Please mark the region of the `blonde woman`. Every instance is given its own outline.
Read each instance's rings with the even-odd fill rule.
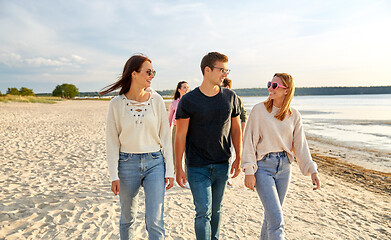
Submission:
[[[244,135],[242,161],[241,165],[245,173],[245,186],[252,190],[256,189],[263,205],[265,210],[263,223],[261,233],[261,239],[284,239],[284,225],[282,207],[283,202],[287,192],[290,181],[291,173],[291,164],[296,157],[301,172],[305,175],[311,175],[314,190],[320,189],[320,181],[318,175],[316,163],[312,160],[304,132],[300,113],[295,109],[290,106],[295,91],[294,82],[292,76],[286,73],[276,73],[271,81],[267,83],[269,95],[268,99],[264,102],[256,104],[252,110],[249,117]]]

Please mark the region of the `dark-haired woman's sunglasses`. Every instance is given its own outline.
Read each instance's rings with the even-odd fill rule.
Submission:
[[[149,69],[146,71],[149,76],[155,76],[156,75],[156,71],[154,70]]]
[[[276,82],[271,82],[270,80],[267,84],[267,88],[273,87],[271,88],[274,89],[278,89],[280,87],[286,89],[284,88],[288,88],[282,85],[280,85]]]

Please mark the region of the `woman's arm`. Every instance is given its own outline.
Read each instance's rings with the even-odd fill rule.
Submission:
[[[261,122],[259,110],[257,110],[257,104],[252,110],[250,115],[248,119],[247,125],[245,129],[243,141],[243,148],[242,157],[241,162],[242,160],[241,166],[244,171],[246,175],[252,175],[256,172],[257,168],[257,159],[256,155],[257,147],[261,136],[261,132],[260,126]]]
[[[317,172],[317,165],[312,159],[309,149],[307,141],[305,135],[302,122],[302,119],[299,112],[297,111],[296,110],[297,117],[296,115],[296,120],[293,133],[293,143],[294,153],[296,157],[297,161],[297,162],[302,173],[306,176],[310,175],[313,173]]]
[[[293,134],[293,152],[296,156],[297,162],[301,171],[305,175],[311,175],[312,182],[314,186],[313,190],[319,189],[321,185],[317,169],[317,165],[312,159],[304,131],[301,116],[299,112],[296,113],[298,114]]]
[[[171,133],[165,106],[162,98],[159,94],[156,98],[159,111],[160,124],[159,135],[162,146],[162,150],[164,158],[166,169],[165,177],[166,179],[166,184],[168,183],[167,189],[171,188],[173,186],[174,174],[173,155],[172,150],[172,146]]]
[[[107,118],[106,125],[106,146],[107,158],[108,168],[110,176],[111,181],[119,180],[118,173],[118,164],[120,148],[119,133],[120,133],[119,128],[118,112],[116,110],[116,106],[119,102],[115,98],[110,101]]]

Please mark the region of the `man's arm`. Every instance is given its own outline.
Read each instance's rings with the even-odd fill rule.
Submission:
[[[182,159],[185,148],[186,142],[186,138],[188,130],[189,122],[190,118],[186,118],[188,119],[177,119],[176,122],[176,128],[175,143],[175,148],[176,170],[176,180],[179,185],[183,188],[185,188],[186,181],[186,177],[182,166]]]
[[[245,131],[246,122],[241,122],[242,138],[243,141],[244,129]]]
[[[238,100],[240,108],[240,114],[241,126],[242,134],[242,138],[243,140],[243,135],[247,119],[247,113],[244,107],[244,105],[240,97],[238,95]]]
[[[240,172],[240,167],[242,150],[241,146],[242,140],[241,126],[240,117],[238,116],[231,119],[231,137],[233,145],[235,150],[236,156],[236,158],[232,165],[231,172],[229,173],[233,174],[235,174],[231,177],[234,178],[238,176]]]

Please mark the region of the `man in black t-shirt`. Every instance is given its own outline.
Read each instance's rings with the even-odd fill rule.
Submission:
[[[232,90],[220,87],[223,80],[229,73],[227,66],[228,59],[225,55],[215,52],[211,52],[204,56],[201,63],[201,68],[203,75],[203,81],[200,86],[182,97],[178,105],[176,116],[176,123],[177,129],[175,141],[176,171],[176,180],[182,188],[187,181],[182,167],[181,159],[186,148],[186,154],[187,176],[192,193],[196,211],[195,224],[196,239],[219,239],[219,227],[221,216],[221,204],[229,172],[229,165],[231,138],[236,152],[236,158],[231,167],[231,172],[233,178],[240,174],[241,140],[240,111],[237,96]]]

